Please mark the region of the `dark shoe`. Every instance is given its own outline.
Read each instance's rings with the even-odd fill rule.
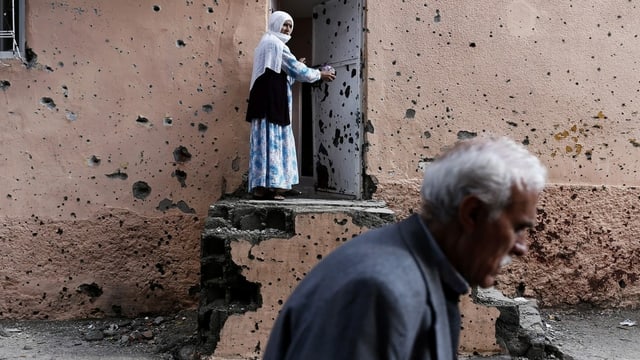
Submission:
[[[284,192],[284,195],[291,196],[298,196],[302,195],[302,192],[298,190],[295,189],[291,189]]]
[[[251,197],[255,200],[273,200],[274,195],[275,193],[271,191],[264,189],[260,190],[262,191],[254,191]]]

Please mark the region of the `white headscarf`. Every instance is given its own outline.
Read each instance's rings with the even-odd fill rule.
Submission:
[[[265,72],[267,67],[277,73],[281,73],[282,55],[286,43],[290,40],[291,36],[281,33],[282,26],[287,20],[291,21],[293,31],[293,19],[288,13],[281,11],[275,11],[269,17],[268,31],[264,34],[255,50],[253,68],[250,88],[252,88],[255,80]]]

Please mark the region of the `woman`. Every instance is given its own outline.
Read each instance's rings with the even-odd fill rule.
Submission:
[[[334,72],[330,70],[322,71],[310,68],[304,64],[304,60],[298,61],[285,44],[289,41],[293,28],[293,18],[285,12],[277,11],[270,14],[268,30],[263,36],[255,50],[248,108],[246,120],[251,122],[250,155],[248,187],[254,198],[284,200],[283,194],[299,181],[295,142],[291,125],[292,99],[291,85],[294,81],[313,82],[320,80],[331,81],[336,78]]]

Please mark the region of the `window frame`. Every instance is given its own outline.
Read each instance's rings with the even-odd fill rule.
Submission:
[[[25,55],[25,47],[26,43],[25,34],[25,15],[26,9],[25,4],[26,0],[0,0],[4,2],[6,1],[9,5],[13,4],[14,11],[12,15],[13,19],[12,25],[14,23],[13,36],[14,42],[10,48],[0,48],[0,59],[10,59],[14,58],[23,59]]]

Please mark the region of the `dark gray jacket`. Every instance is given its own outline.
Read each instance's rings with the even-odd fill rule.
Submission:
[[[321,261],[301,282],[284,305],[272,330],[264,355],[264,360],[299,359],[347,360],[362,359],[403,359],[448,360],[455,359],[460,327],[459,296],[467,290],[467,285],[444,257],[439,248],[418,216],[414,215],[402,222],[369,231],[347,242]]]

